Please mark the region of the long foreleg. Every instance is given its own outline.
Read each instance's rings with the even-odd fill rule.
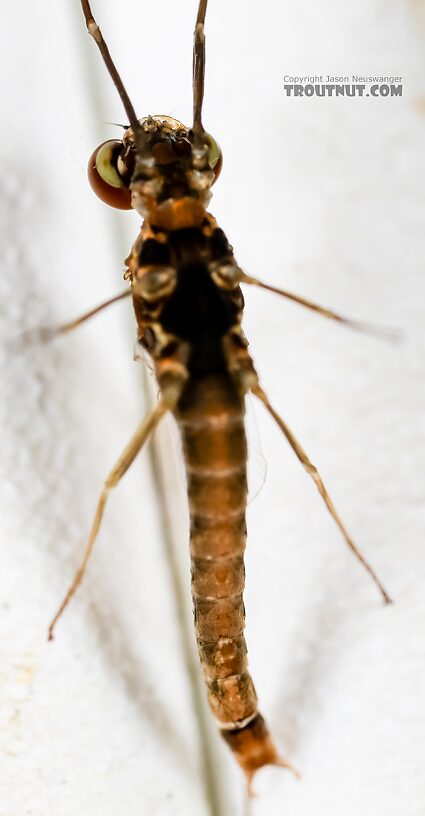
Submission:
[[[335,321],[351,329],[387,340],[397,342],[401,337],[400,332],[396,329],[379,326],[365,321],[361,321],[346,317],[328,308],[315,303],[305,298],[280,288],[268,284],[250,276],[242,274],[240,282],[246,284],[253,285],[288,299],[313,311],[327,318]]]
[[[62,334],[68,333],[113,304],[131,295],[131,288],[127,289],[115,296],[105,301],[74,319],[58,326],[44,327],[30,331],[28,334],[44,342],[48,341]]]
[[[290,300],[323,316],[339,323],[351,329],[383,339],[395,342],[400,340],[402,336],[399,330],[380,326],[368,322],[355,320],[344,316],[332,310],[286,290],[271,285],[244,273],[242,269],[234,263],[228,263],[216,262],[214,265],[213,276],[217,284],[223,288],[231,290],[237,286],[246,284],[258,287]]]

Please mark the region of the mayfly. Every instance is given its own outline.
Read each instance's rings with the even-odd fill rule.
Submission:
[[[249,792],[254,774],[265,765],[280,765],[296,772],[278,752],[258,708],[256,691],[247,667],[247,650],[244,634],[245,611],[243,603],[247,489],[244,402],[250,392],[262,402],[313,481],[350,549],[372,578],[387,604],[391,600],[378,578],[349,535],[332,502],[321,476],[262,388],[241,326],[244,303],[240,285],[261,287],[293,301],[328,318],[359,330],[381,332],[375,327],[349,319],[298,296],[249,276],[239,267],[226,236],[208,210],[212,187],[220,172],[223,157],[216,141],[204,128],[202,120],[205,62],[205,21],[207,0],[200,0],[194,34],[193,63],[193,121],[190,129],[168,115],[138,118],[87,0],[80,0],[88,30],[95,41],[123,103],[129,124],[121,141],[106,141],[95,150],[89,161],[89,180],[100,199],[120,209],[135,208],[144,221],[126,263],[127,290],[49,334],[68,332],[112,303],[131,295],[136,319],[138,342],[151,357],[159,390],[159,401],[142,422],[104,482],[81,564],[49,628],[50,640],[58,620],[80,584],[96,540],[110,491],[118,484],[161,419],[170,411],[176,420],[182,439],[188,487],[192,589],[196,638],[210,706],[223,737],[246,776]]]

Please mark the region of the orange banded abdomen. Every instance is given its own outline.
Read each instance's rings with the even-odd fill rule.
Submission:
[[[190,518],[190,546],[192,570],[192,590],[197,644],[207,688],[209,704],[225,739],[250,780],[254,772],[263,765],[278,762],[278,757],[262,717],[258,712],[256,692],[247,667],[247,649],[244,636],[245,614],[243,600],[244,578],[244,552],[246,544],[247,448],[244,424],[244,401],[229,374],[215,374],[190,378],[175,416],[181,429],[187,474]]]

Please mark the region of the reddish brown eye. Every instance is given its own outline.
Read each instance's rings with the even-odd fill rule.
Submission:
[[[92,188],[96,195],[105,203],[115,208],[127,210],[132,208],[131,201],[131,193],[116,169],[117,159],[122,148],[122,142],[114,140],[109,140],[98,146],[93,152],[89,159],[87,172],[89,181]]]

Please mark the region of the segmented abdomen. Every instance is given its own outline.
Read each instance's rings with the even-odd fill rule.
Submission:
[[[209,703],[224,737],[249,777],[258,767],[276,761],[277,756],[261,715],[257,713],[257,699],[253,683],[247,668],[247,650],[244,636],[245,614],[242,595],[244,587],[244,553],[246,542],[245,514],[247,495],[246,463],[247,451],[244,423],[244,401],[230,376],[225,373],[191,377],[185,389],[176,417],[181,429],[187,473],[190,517],[190,545],[192,568],[192,587],[196,635],[200,658],[207,686]]]
[[[257,701],[252,681],[247,671],[247,650],[243,634],[245,617],[242,596],[244,585],[244,564],[243,557],[246,541],[245,513],[247,492],[246,473],[246,445],[243,402],[226,376],[209,376],[193,384],[186,396],[186,406],[180,413],[187,474],[191,527],[190,544],[192,564],[192,592],[194,604],[195,625],[200,657],[208,688],[209,703],[221,728],[239,727],[255,714]]]

